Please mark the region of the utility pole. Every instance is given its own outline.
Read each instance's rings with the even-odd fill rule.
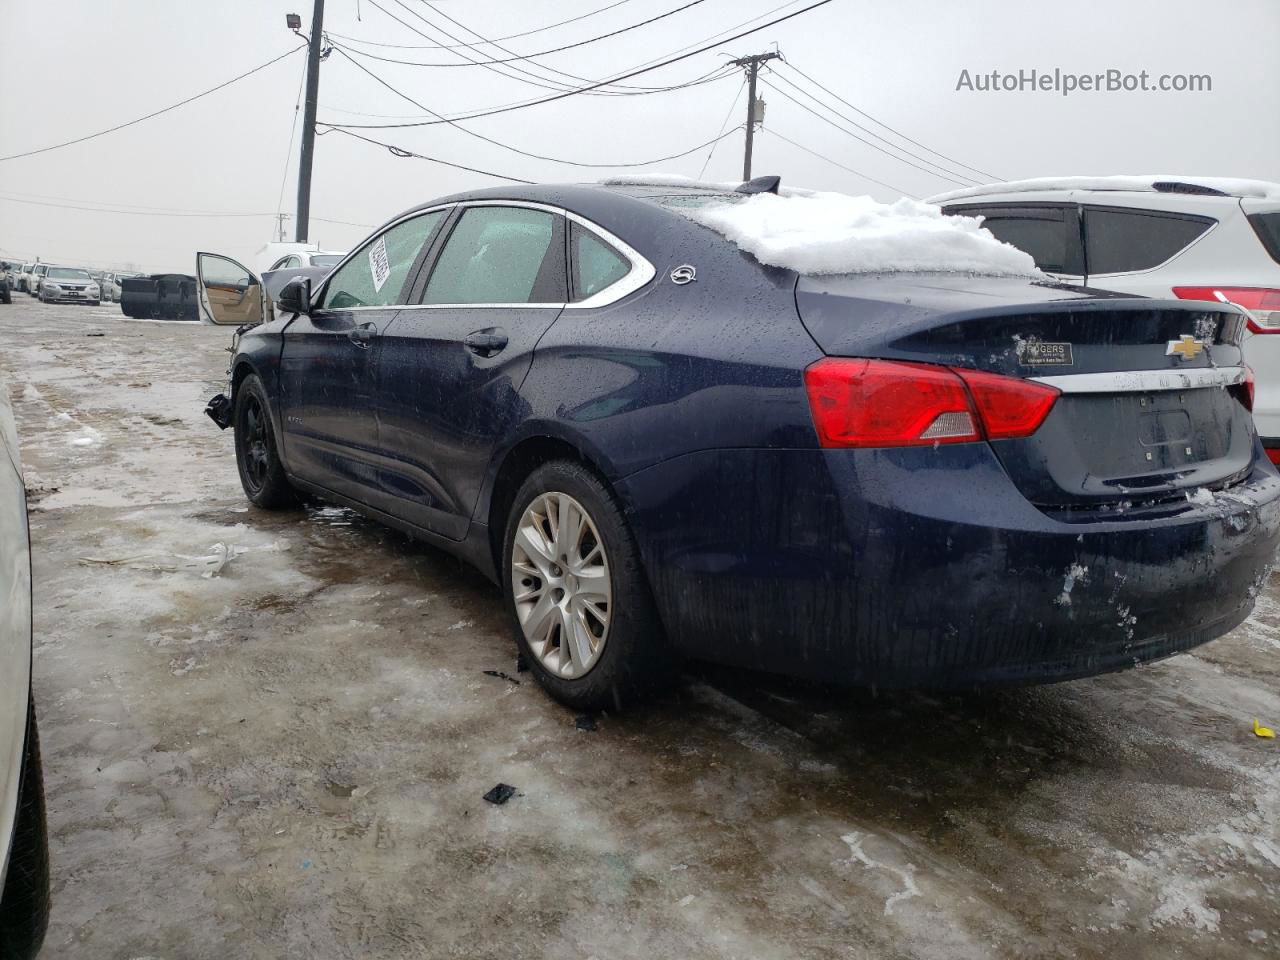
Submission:
[[[297,214],[295,240],[305,244],[308,240],[310,199],[320,67],[324,0],[314,0],[314,4],[308,56],[305,102],[298,181]]]
[[[278,221],[277,236],[277,241],[281,242],[285,242],[285,225],[284,221],[289,218],[289,215],[285,213],[278,213],[276,216]]]
[[[743,177],[744,182],[751,179],[751,174],[754,128],[759,119],[757,112],[756,82],[759,65],[772,59],[781,59],[781,52],[772,52],[735,59],[731,64],[746,68],[748,77],[748,98]]]

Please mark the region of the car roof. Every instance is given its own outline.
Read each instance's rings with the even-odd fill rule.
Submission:
[[[1036,178],[988,184],[946,192],[928,198],[927,202],[939,204],[1011,194],[1057,192],[1109,192],[1280,200],[1280,182],[1204,176],[1150,175],[1092,177],[1086,176]]]

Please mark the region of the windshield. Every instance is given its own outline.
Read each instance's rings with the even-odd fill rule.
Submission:
[[[76,268],[55,267],[48,270],[47,278],[52,279],[82,280],[87,281],[91,279],[89,275],[85,270]]]
[[[313,266],[322,266],[326,267],[338,265],[344,255],[338,254],[333,255],[312,255],[311,260]]]

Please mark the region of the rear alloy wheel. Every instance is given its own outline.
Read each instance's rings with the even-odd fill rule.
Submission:
[[[505,540],[504,587],[514,619],[517,643],[539,683],[556,699],[578,710],[620,709],[659,685],[674,673],[675,661],[667,645],[630,530],[610,492],[596,476],[578,464],[558,460],[536,469],[519,489],[509,514]]]
[[[581,504],[566,493],[553,492],[538,495],[524,510],[517,529],[512,552],[512,578],[516,615],[533,656],[551,673],[566,680],[584,676],[596,665],[607,643],[612,600],[608,559],[594,522]]]
[[[234,429],[237,464],[244,491],[251,502],[264,509],[281,509],[296,505],[298,497],[288,480],[279,458],[264,388],[256,374],[251,374],[241,382],[235,394]]]

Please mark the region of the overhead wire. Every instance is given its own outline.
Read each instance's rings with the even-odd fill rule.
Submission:
[[[291,49],[285,53],[204,91],[148,114],[94,133],[35,149],[0,157],[0,162],[41,154],[94,139],[146,121],[198,100],[259,72],[276,63],[304,49],[305,44]]]
[[[827,162],[859,177],[913,199],[919,199],[919,197],[906,191],[901,188],[875,178],[863,172],[847,166],[795,141],[790,139],[774,130],[769,128],[763,128],[764,132],[785,142],[811,155]]]
[[[679,158],[701,150],[723,139],[734,131],[722,132],[715,138],[678,153],[642,161],[615,163],[592,163],[538,154],[515,147],[510,144],[484,135],[441,117],[452,127],[472,137],[522,156],[534,159],[582,168],[611,169],[640,167]],[[348,58],[355,66],[384,87],[403,99],[434,116],[441,116],[350,57],[339,48],[339,53]],[[336,129],[343,129],[331,124]]]
[[[523,184],[532,184],[536,181],[528,180],[456,163],[425,155],[355,133],[349,130],[338,128],[330,128],[329,132],[336,132],[386,149],[394,155],[403,158],[415,158],[470,172],[476,173],[495,178]]]
[[[684,4],[660,14],[615,30],[586,39],[539,51],[505,58],[500,58],[464,63],[447,63],[425,62],[384,58],[389,62],[422,67],[452,68],[457,67],[495,65],[523,61],[584,46],[640,28],[674,15],[707,1],[705,0],[688,0]],[[426,0],[418,0],[439,15],[465,29],[471,29],[439,10]],[[401,0],[392,0],[399,5],[413,12]],[[498,42],[485,40],[484,43],[490,43],[496,46]],[[444,32],[437,24],[430,24],[435,28]],[[474,49],[474,45],[468,44],[468,49]]]
[[[834,98],[846,106],[889,131],[904,140],[952,163],[992,180],[1001,180],[1002,178],[957,160],[909,137],[858,107],[834,92],[790,62],[783,59],[782,64]]]
[[[392,124],[329,124],[346,129],[395,129],[422,126],[429,126],[502,114],[516,110],[558,101],[615,82],[653,71],[701,54],[725,43],[736,40],[789,20],[831,3],[833,0],[815,0],[804,7],[732,36],[665,59],[659,62],[633,69],[610,79],[598,81],[584,87],[516,104],[479,110],[442,120],[421,121]]]
[[[497,38],[495,42],[500,42],[523,37],[542,32],[571,23],[586,19],[632,1],[633,0],[615,0],[615,2],[580,15],[530,30]],[[333,33],[332,36],[352,42],[373,46],[397,49],[453,49],[455,45],[414,45],[380,42]]]
[[[943,166],[890,141],[874,131],[862,125],[775,71],[769,70],[770,75],[789,86],[835,117],[879,141],[887,147],[929,166],[945,177],[950,178],[957,178],[977,184],[976,180],[970,175]]]
[[[696,179],[701,180],[721,139],[723,139],[725,128],[728,124],[733,112],[736,107],[744,89],[748,82],[745,77],[738,88],[721,125],[721,136],[712,142],[711,146]]]
[[[972,185],[963,181],[942,174],[892,153],[875,143],[853,132],[814,110],[761,76],[760,83],[766,86],[812,115],[838,130],[879,152],[901,163],[921,171],[931,176],[963,187]]]

